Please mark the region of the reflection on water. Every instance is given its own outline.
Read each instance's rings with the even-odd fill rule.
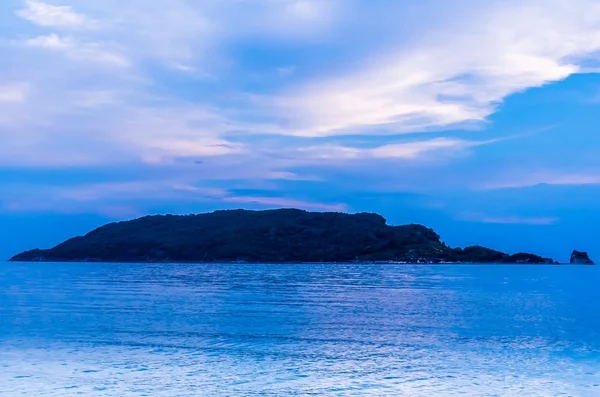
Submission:
[[[600,396],[600,271],[594,267],[510,266],[269,265],[19,264],[0,264],[0,396],[150,396],[154,397],[231,396],[434,396],[455,395],[482,396]]]

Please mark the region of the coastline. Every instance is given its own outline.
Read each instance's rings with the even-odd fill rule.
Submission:
[[[529,266],[594,266],[589,264],[572,263],[564,262],[547,263],[505,262],[445,262],[423,261],[419,262],[403,261],[309,261],[305,262],[301,261],[227,261],[223,260],[217,261],[186,261],[154,260],[141,261],[129,260],[92,260],[70,259],[32,260],[21,260],[9,259],[4,262],[11,263],[92,263],[115,264],[178,264],[201,265],[219,264],[234,265],[379,265],[383,266],[388,265],[433,265],[437,266],[468,265]]]

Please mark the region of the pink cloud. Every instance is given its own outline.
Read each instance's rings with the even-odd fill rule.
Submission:
[[[256,204],[280,207],[291,207],[301,209],[343,212],[348,210],[346,204],[331,204],[308,202],[300,200],[272,197],[237,196],[233,196],[231,197],[227,197],[222,200],[233,203],[250,204]]]
[[[69,189],[61,193],[61,198],[83,202],[98,201],[102,199],[126,196],[131,197],[151,199],[185,198],[180,195],[185,195],[189,198],[197,198],[232,203],[266,205],[280,207],[293,207],[303,209],[331,211],[343,211],[347,209],[346,204],[334,204],[316,203],[293,199],[274,197],[237,196],[233,195],[226,190],[215,188],[199,187],[184,183],[152,182],[126,182],[122,183],[93,184]]]
[[[88,184],[65,188],[47,187],[46,200],[40,201],[29,195],[22,195],[19,200],[5,200],[3,204],[0,196],[0,203],[8,212],[47,211],[62,213],[94,213],[110,218],[128,218],[143,215],[144,202],[170,202],[175,201],[182,202],[214,202],[217,207],[219,203],[237,203],[241,205],[259,205],[274,208],[296,208],[308,210],[344,212],[348,209],[346,204],[340,203],[329,204],[325,203],[304,201],[299,199],[279,197],[249,196],[238,196],[228,190],[216,188],[195,186],[187,183],[165,182],[132,181],[126,182]],[[134,199],[140,204],[140,208],[119,204],[124,199],[128,201]]]
[[[600,184],[600,174],[556,174],[549,172],[539,172],[537,173],[532,173],[525,176],[518,176],[513,179],[509,179],[487,183],[483,185],[483,188],[488,189],[519,188],[535,186],[540,184],[555,185],[595,185]]]
[[[485,214],[475,213],[463,213],[458,216],[458,219],[474,222],[498,224],[512,224],[535,225],[549,225],[557,223],[560,219],[555,217],[536,217],[510,216],[490,216]]]

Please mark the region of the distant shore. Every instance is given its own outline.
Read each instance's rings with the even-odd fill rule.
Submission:
[[[217,265],[219,264],[232,265],[316,265],[320,264],[327,265],[427,265],[495,265],[499,266],[510,265],[521,266],[525,265],[530,266],[554,266],[558,265],[563,266],[585,266],[585,264],[563,262],[547,263],[528,263],[506,262],[423,262],[385,261],[310,261],[306,262],[292,261],[280,261],[276,262],[258,261],[213,261],[209,262],[191,261],[170,261],[166,260],[136,261],[121,260],[115,261],[89,260],[79,260],[67,259],[58,260],[32,260],[28,261],[22,260],[10,260],[7,262],[36,263],[45,263],[49,264],[56,263],[93,263],[116,264],[175,264],[198,265]]]

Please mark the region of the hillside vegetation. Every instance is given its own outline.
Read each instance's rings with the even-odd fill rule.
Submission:
[[[511,255],[478,246],[461,249],[453,249],[445,245],[433,230],[421,225],[390,226],[382,216],[370,213],[349,214],[339,213],[315,213],[292,209],[262,211],[230,210],[189,216],[149,216],[129,221],[107,224],[83,236],[70,239],[52,249],[27,251],[14,257],[12,261],[94,261],[117,262],[223,262],[236,261],[259,262],[337,262],[358,260],[371,261],[427,261],[432,262],[451,261],[487,263],[546,263],[551,261],[532,254]]]

